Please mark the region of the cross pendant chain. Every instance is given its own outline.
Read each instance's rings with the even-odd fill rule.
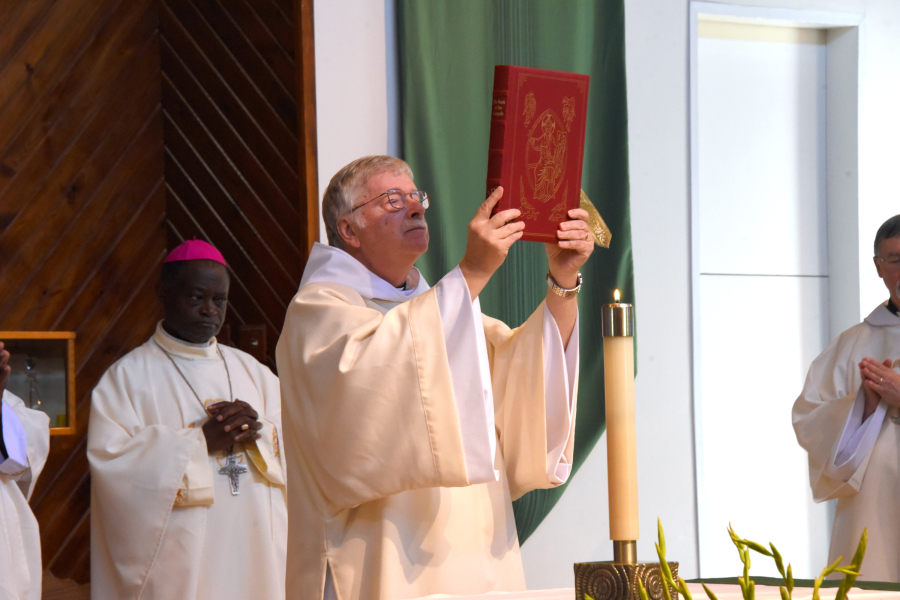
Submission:
[[[175,361],[173,357],[159,342],[154,339],[155,343],[164,354],[165,354],[189,388],[197,400],[206,412],[206,406],[201,399],[181,369]],[[229,396],[232,403],[234,402],[234,397],[232,383],[230,375],[230,371],[226,360],[224,354],[217,343],[216,349],[223,362],[229,387]]]
[[[234,495],[239,495],[240,491],[239,476],[248,472],[247,467],[236,463],[236,457],[234,453],[229,452],[226,458],[226,464],[218,469],[218,474],[227,476],[230,480],[231,494]]]
[[[235,496],[240,494],[240,485],[239,476],[248,472],[248,467],[237,464],[233,446],[228,449],[226,459],[226,464],[218,469],[218,474],[228,476],[230,483],[231,494]],[[158,341],[154,340],[159,349],[165,354],[189,388],[202,407],[206,410],[206,406],[170,353],[161,346]],[[224,365],[229,388],[230,401],[234,403],[234,398],[231,378],[229,368],[223,352],[217,343],[216,349]]]

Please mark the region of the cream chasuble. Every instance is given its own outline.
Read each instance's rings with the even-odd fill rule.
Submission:
[[[4,460],[0,454],[0,598],[12,600],[41,600],[42,563],[38,524],[28,504],[29,499],[49,453],[49,418],[45,413],[27,408],[21,399],[4,389],[0,406],[2,412],[2,434],[8,457]]]
[[[810,483],[815,501],[837,498],[838,502],[829,554],[829,563],[842,555],[847,562],[854,553],[864,528],[868,528],[868,545],[862,568],[863,580],[900,582],[900,498],[900,426],[889,417],[898,411],[882,405],[861,425],[863,394],[858,364],[865,356],[879,361],[900,359],[900,319],[880,304],[864,321],[841,334],[812,364],[802,393],[793,406],[793,424],[799,443],[809,454]]]
[[[554,319],[542,304],[522,327],[513,330],[481,313],[457,267],[430,290],[416,270],[411,273],[413,290],[397,290],[341,250],[316,243],[307,264],[300,290],[290,305],[276,353],[282,385],[290,508],[287,596],[291,599],[408,599],[435,593],[465,594],[526,589],[511,502],[531,489],[552,487],[565,481],[571,469],[577,373],[577,332],[564,352]]]
[[[234,446],[235,463],[247,469],[239,478],[239,495],[232,495],[229,477],[218,472],[228,464],[225,452],[209,455],[201,428],[208,414],[164,352],[168,352],[202,400],[230,399],[228,377],[214,338],[208,345],[187,344],[168,335],[159,325],[153,337],[111,366],[93,391],[87,451],[92,475],[91,540],[92,598],[99,600],[143,598],[174,599],[283,598],[287,525],[284,457],[282,451],[279,382],[270,370],[243,351],[219,345],[227,364],[235,399],[246,401],[258,412],[262,438],[255,443]]]

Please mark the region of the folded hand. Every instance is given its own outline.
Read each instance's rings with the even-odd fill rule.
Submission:
[[[859,365],[864,387],[878,396],[880,400],[893,407],[900,407],[900,375],[891,369],[892,360],[888,359],[881,363],[869,357],[862,359]]]
[[[207,443],[208,452],[212,454],[228,448],[238,443],[254,441],[262,437],[256,432],[263,427],[258,420],[258,413],[246,402],[237,399],[233,402],[219,402],[206,407],[211,417],[202,427]]]

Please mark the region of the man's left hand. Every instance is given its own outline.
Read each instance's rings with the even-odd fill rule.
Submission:
[[[589,215],[585,210],[579,208],[568,211],[568,215],[571,220],[560,223],[557,233],[558,243],[545,243],[551,277],[559,286],[571,289],[577,285],[577,273],[594,250],[594,240],[587,222]]]

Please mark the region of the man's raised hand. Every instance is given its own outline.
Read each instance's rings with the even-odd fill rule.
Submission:
[[[548,260],[550,274],[559,286],[570,289],[575,287],[577,283],[577,273],[590,256],[594,248],[594,242],[592,233],[587,223],[589,216],[585,210],[579,208],[570,210],[567,214],[571,220],[561,222],[557,231],[558,243],[545,243]]]
[[[206,407],[211,417],[202,427],[206,440],[209,453],[214,453],[228,448],[238,443],[255,441],[261,437],[257,432],[263,426],[258,420],[258,413],[246,402],[237,399],[233,402],[219,402]]]
[[[491,212],[504,193],[502,187],[497,187],[479,208],[468,226],[468,236],[465,254],[459,265],[470,291],[471,299],[475,299],[505,259],[513,243],[522,237],[525,224],[521,222],[510,222],[522,213],[517,209],[508,209],[491,216]]]

